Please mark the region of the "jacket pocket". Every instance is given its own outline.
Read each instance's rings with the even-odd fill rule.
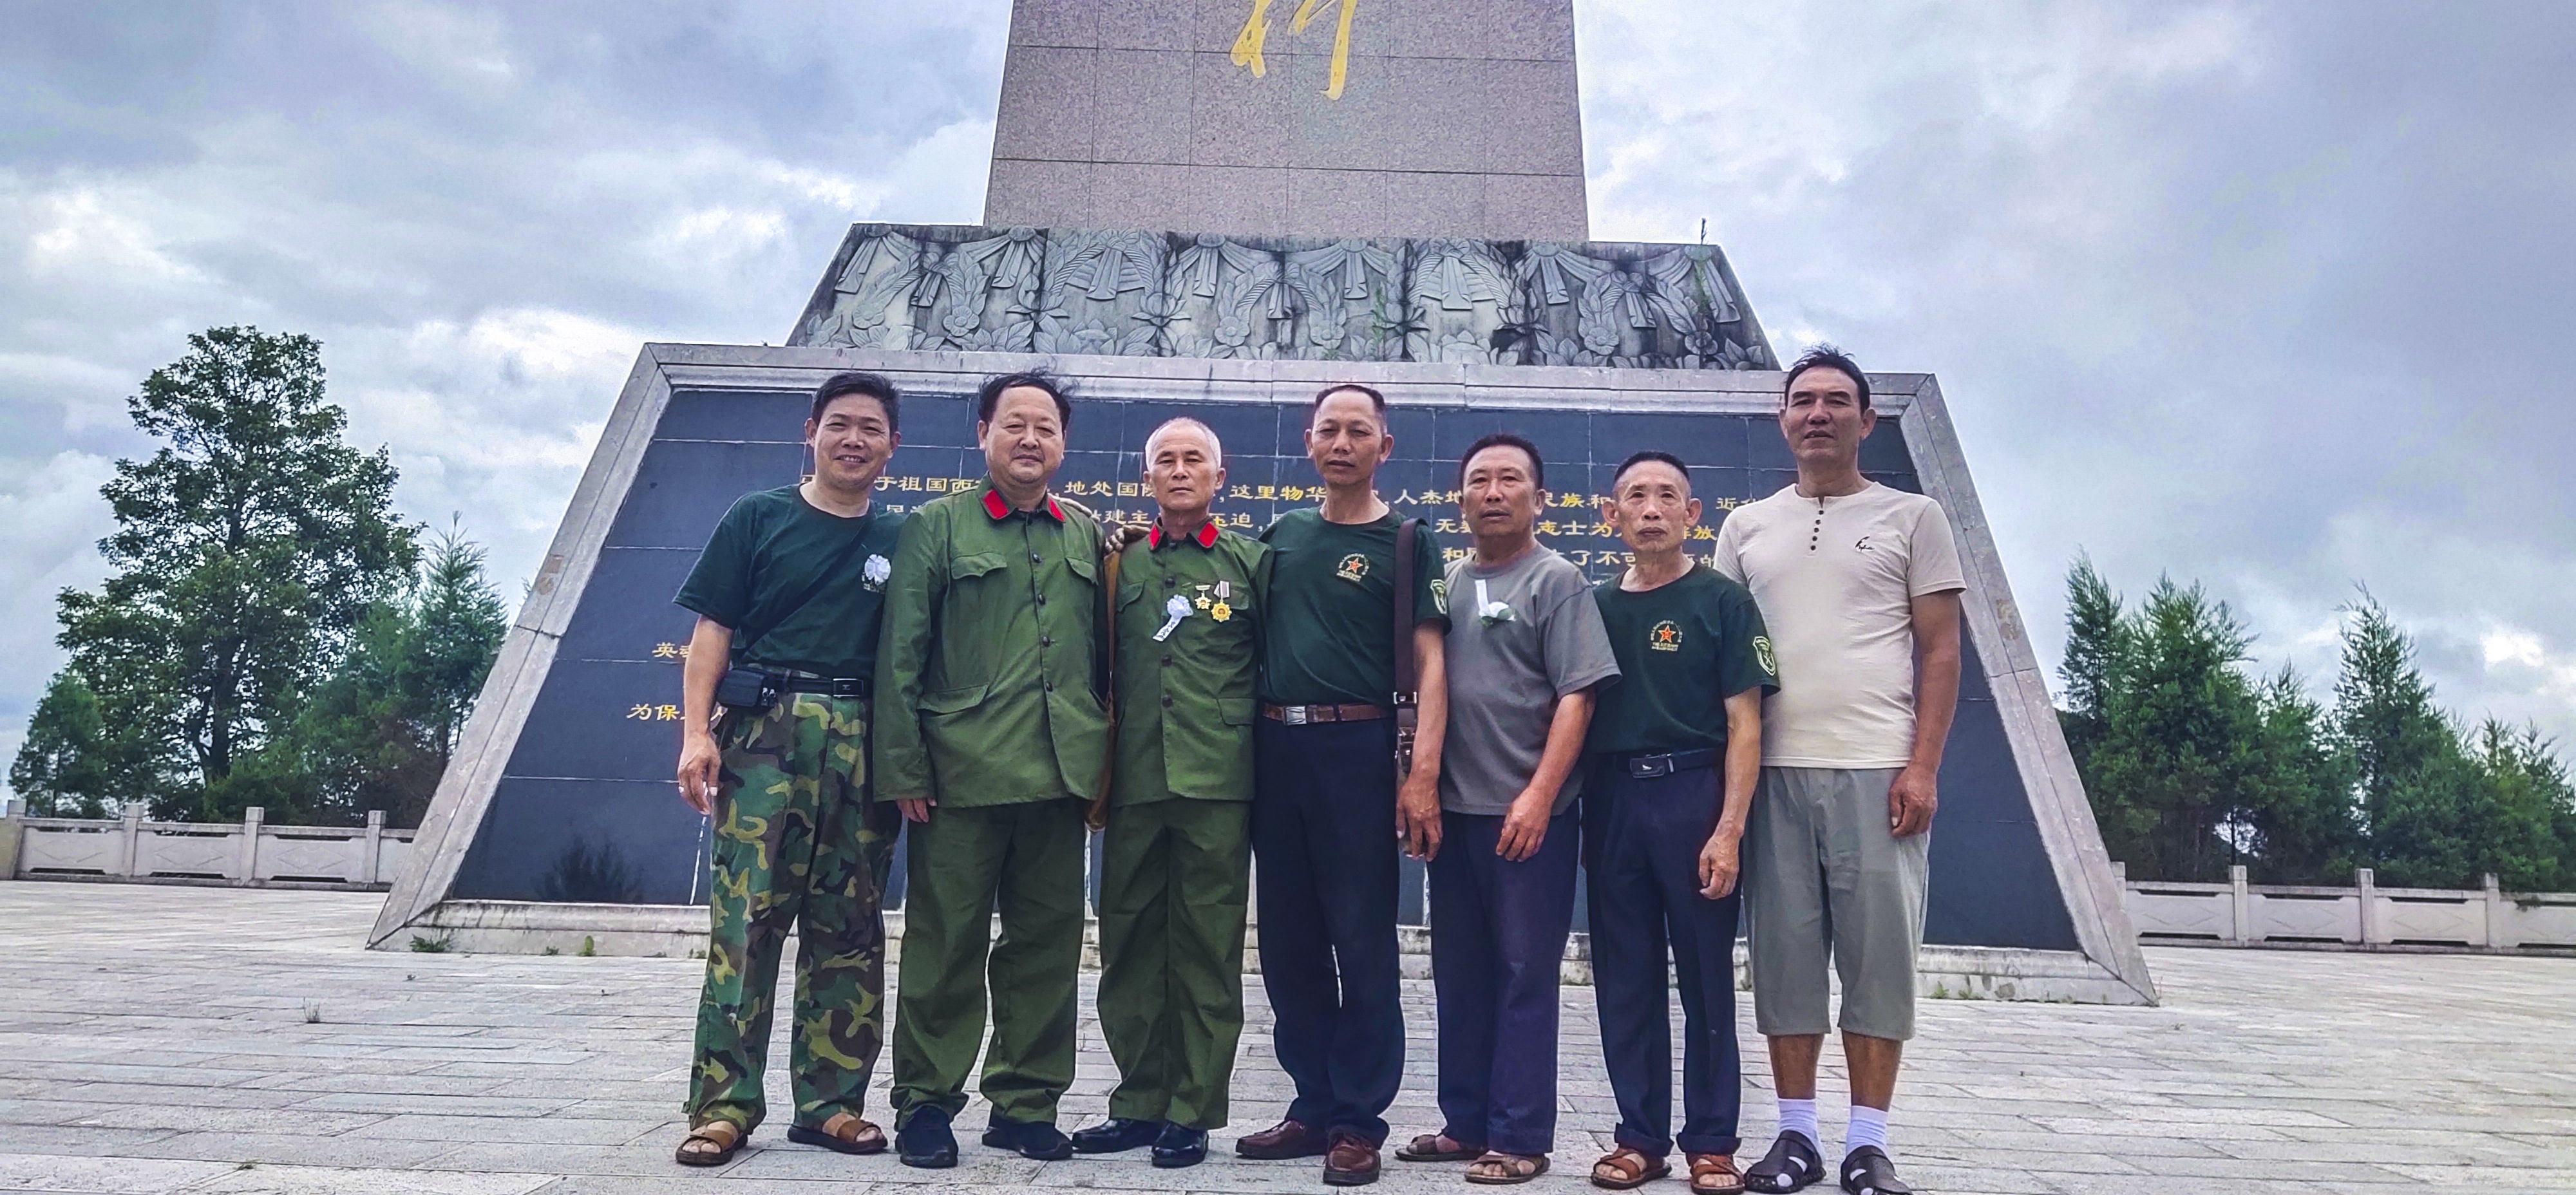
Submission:
[[[991,689],[988,683],[926,692],[919,701],[920,713],[933,715],[954,713],[974,708],[983,702]]]
[[[1001,553],[966,553],[953,559],[950,571],[953,579],[962,580],[983,575],[1000,570],[1006,566],[1006,559]]]
[[[1251,725],[1255,713],[1255,701],[1251,698],[1221,698],[1218,703],[1221,717],[1226,725]]]

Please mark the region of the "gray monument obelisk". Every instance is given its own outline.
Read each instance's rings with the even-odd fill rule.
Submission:
[[[1573,242],[1589,239],[1571,0],[1021,0],[1013,9],[984,225],[1376,238],[1435,236]]]

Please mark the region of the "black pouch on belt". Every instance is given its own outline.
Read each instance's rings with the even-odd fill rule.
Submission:
[[[780,677],[761,670],[737,667],[728,669],[719,680],[715,692],[715,701],[725,708],[757,712],[764,712],[775,704],[780,694]]]

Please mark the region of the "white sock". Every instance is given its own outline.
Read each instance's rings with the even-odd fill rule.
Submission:
[[[1811,1144],[1821,1147],[1816,1101],[1812,1098],[1800,1100],[1782,1098],[1777,1101],[1780,1132],[1797,1132],[1805,1136]]]
[[[1874,1146],[1885,1152],[1887,1141],[1887,1110],[1870,1108],[1855,1104],[1851,1108],[1845,1143],[1846,1155],[1865,1146]]]

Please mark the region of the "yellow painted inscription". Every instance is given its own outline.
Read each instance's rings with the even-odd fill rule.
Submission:
[[[1232,49],[1231,62],[1248,70],[1257,78],[1267,76],[1265,49],[1270,26],[1268,13],[1272,0],[1253,0],[1250,14]],[[1339,0],[1340,10],[1325,96],[1337,100],[1342,97],[1346,85],[1352,29],[1359,0]],[[1290,34],[1302,34],[1328,0],[1303,0],[1291,21]]]

